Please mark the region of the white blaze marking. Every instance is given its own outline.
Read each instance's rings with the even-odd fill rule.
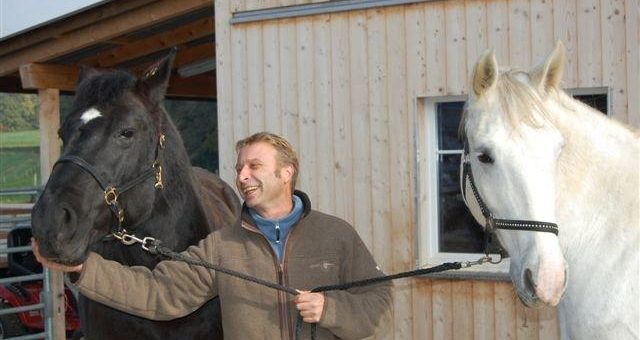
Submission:
[[[85,124],[91,120],[101,116],[101,112],[94,108],[90,108],[82,114],[80,118],[83,122]]]

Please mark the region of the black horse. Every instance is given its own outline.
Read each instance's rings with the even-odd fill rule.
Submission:
[[[56,163],[44,190],[32,211],[33,234],[38,241],[42,255],[64,264],[79,264],[85,260],[90,250],[106,258],[128,265],[155,266],[160,260],[143,250],[139,244],[125,245],[119,239],[133,235],[140,238],[152,237],[162,241],[162,245],[180,251],[202,239],[214,229],[233,224],[239,216],[240,204],[233,190],[216,176],[200,168],[192,168],[181,138],[163,106],[175,51],[151,67],[140,79],[124,71],[100,71],[86,67],[81,72],[72,111],[62,124],[59,134],[63,142],[62,156]],[[191,315],[171,321],[158,322],[140,318],[97,303],[81,296],[79,301],[83,332],[86,339],[222,339],[219,303],[215,298]]]

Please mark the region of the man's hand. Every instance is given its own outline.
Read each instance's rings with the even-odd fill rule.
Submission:
[[[37,242],[34,238],[31,238],[32,248],[33,248],[33,252],[38,262],[42,264],[43,266],[53,270],[64,272],[81,272],[83,266],[82,264],[74,266],[65,265],[51,261],[41,256],[39,250],[39,246]]]
[[[296,296],[294,300],[296,307],[299,311],[301,316],[303,317],[303,321],[309,323],[315,323],[319,322],[321,317],[323,313],[324,304],[325,300],[324,294],[320,293],[314,293],[307,291],[299,291],[300,294]]]

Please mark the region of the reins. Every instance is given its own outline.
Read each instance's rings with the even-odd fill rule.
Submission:
[[[139,238],[134,235],[123,233],[121,240],[124,244],[129,245],[136,243],[140,243],[142,248],[152,254],[163,256],[170,259],[184,262],[188,264],[204,267],[225,274],[293,295],[299,295],[299,291],[290,287],[261,279],[211,263],[201,260],[189,257],[160,245],[160,241],[154,238],[150,237]],[[314,288],[310,291],[315,293],[339,290],[344,290],[356,287],[361,287],[398,279],[441,272],[451,270],[456,270],[486,263],[493,263],[489,256],[485,256],[475,261],[455,262],[444,263],[433,267],[419,269],[393,274],[333,285],[322,286]],[[295,330],[295,339],[301,339],[301,333],[303,325],[302,317],[298,314]],[[311,340],[315,339],[317,324],[310,324],[311,328]]]

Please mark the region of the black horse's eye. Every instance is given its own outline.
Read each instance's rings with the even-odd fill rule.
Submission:
[[[135,129],[123,129],[120,133],[119,137],[128,139],[132,137],[133,137],[134,133],[135,133]]]
[[[493,164],[494,162],[494,160],[486,153],[479,153],[477,157],[477,158],[481,163],[488,164]]]

